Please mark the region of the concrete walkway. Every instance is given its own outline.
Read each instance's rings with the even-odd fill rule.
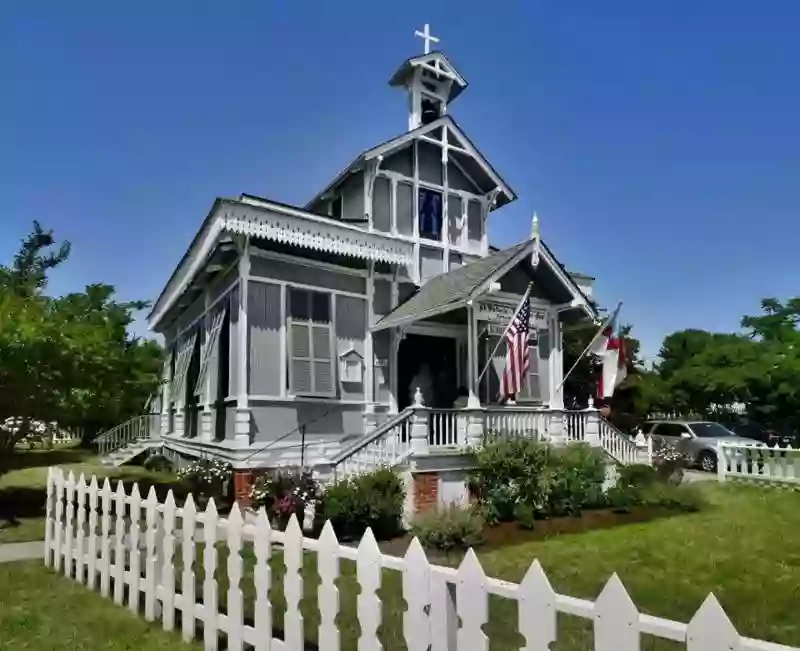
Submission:
[[[27,542],[0,544],[0,563],[19,561],[24,560],[43,559],[44,553],[44,541]]]

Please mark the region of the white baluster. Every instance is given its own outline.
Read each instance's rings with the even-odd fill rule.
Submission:
[[[284,594],[286,605],[286,610],[284,619],[285,641],[289,650],[302,649],[304,645],[303,618],[300,608],[300,604],[303,593],[303,581],[301,573],[303,565],[303,546],[302,531],[296,518],[293,514],[284,533],[284,561],[286,569],[284,580]]]
[[[126,499],[124,485],[122,481],[118,481],[115,496],[115,545],[114,552],[113,577],[114,584],[113,595],[114,602],[120,605],[123,603],[124,591],[124,581],[126,561],[126,551],[124,546],[125,528],[125,520],[124,522]]]
[[[112,493],[109,480],[105,477],[101,491],[101,540],[100,538],[101,552],[100,583],[100,592],[102,596],[107,598],[110,592],[111,562],[111,537],[110,528],[112,504]]]
[[[156,583],[158,571],[156,553],[156,539],[158,523],[157,516],[158,499],[154,488],[152,485],[145,503],[145,570],[144,591],[145,595],[144,616],[147,621],[154,621],[156,616]]]
[[[243,520],[238,504],[234,503],[227,521],[227,538],[228,550],[227,571],[229,582],[227,597],[228,631],[227,630],[228,651],[243,651],[243,640],[242,635],[244,623],[243,618],[244,613],[243,600],[243,595],[240,585],[243,573],[243,562],[241,557]]]
[[[357,568],[357,577],[360,587],[360,591],[357,600],[357,609],[361,632],[358,643],[358,651],[382,651],[382,647],[377,634],[381,621],[382,604],[376,593],[381,584],[381,553],[371,529],[367,529],[359,544],[356,562]]]
[[[87,573],[86,582],[90,590],[94,590],[97,582],[98,522],[97,506],[98,506],[99,489],[96,476],[93,475],[88,489],[88,503],[89,513],[88,526]]]
[[[182,509],[182,556],[183,568],[181,584],[181,614],[182,636],[185,642],[189,642],[193,640],[195,633],[195,623],[196,581],[194,571],[194,566],[196,554],[195,537],[197,514],[195,505],[191,494],[189,494]]]
[[[550,645],[557,640],[557,618],[555,606],[555,594],[538,560],[534,560],[520,585],[518,595],[518,626],[520,634],[526,639],[525,651],[550,651]]]
[[[713,594],[709,594],[688,625],[687,630],[686,651],[740,651],[742,647],[741,638]]]
[[[318,632],[319,647],[323,651],[339,651],[340,645],[340,633],[335,621],[337,615],[339,611],[339,592],[336,583],[339,577],[339,544],[330,521],[326,521],[319,539],[319,550],[317,556],[317,569],[320,580],[317,599],[320,617]]]
[[[209,499],[203,518],[204,550],[203,556],[204,570],[203,595],[203,628],[204,650],[209,651],[216,651],[218,644],[218,589],[216,575],[218,556],[216,548],[217,530],[219,518],[214,500]]]
[[[167,631],[173,631],[175,622],[175,570],[174,563],[176,506],[172,490],[170,490],[164,503],[162,517],[162,530],[163,534],[161,555],[162,559],[162,566],[160,580],[162,591],[162,628]]]
[[[431,644],[431,622],[428,614],[431,603],[430,588],[431,584],[429,563],[418,540],[414,538],[409,546],[404,559],[403,574],[403,597],[407,604],[407,609],[403,616],[403,628],[407,651],[427,651]]]
[[[488,602],[486,586],[486,577],[474,551],[470,548],[459,567],[457,573],[456,606],[461,625],[457,634],[457,647],[459,651],[488,651],[488,639],[482,628],[488,622]]]
[[[256,637],[255,651],[270,651],[273,637],[272,626],[272,609],[269,597],[269,591],[271,587],[271,569],[269,564],[271,557],[271,545],[272,531],[265,511],[263,507],[258,512],[256,523],[256,531],[254,541],[254,553],[256,560],[253,573],[256,598],[254,609],[255,639]]]

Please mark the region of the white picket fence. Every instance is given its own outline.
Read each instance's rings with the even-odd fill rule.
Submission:
[[[360,591],[356,599],[360,651],[383,651],[384,643],[379,634],[384,612],[402,619],[402,633],[409,651],[487,651],[490,642],[483,629],[488,620],[490,595],[517,602],[517,622],[502,622],[505,628],[517,626],[529,651],[545,651],[558,639],[557,614],[563,612],[592,622],[595,651],[637,651],[643,634],[684,644],[689,651],[791,651],[788,647],[740,637],[713,594],[707,597],[688,625],[643,614],[636,608],[616,574],[610,578],[595,602],[555,593],[539,563],[534,560],[520,585],[488,577],[471,549],[457,569],[430,564],[416,539],[403,559],[382,554],[369,529],[357,547],[340,546],[329,521],[318,539],[304,538],[297,520],[293,518],[284,532],[272,529],[263,510],[253,518],[245,518],[235,505],[228,518],[220,518],[212,500],[201,514],[190,496],[180,508],[171,494],[160,504],[153,489],[143,501],[136,483],[128,494],[120,481],[113,494],[107,478],[100,489],[94,476],[89,483],[51,467],[48,477],[45,564],[152,621],[160,620],[163,630],[175,630],[178,611],[183,639],[195,639],[197,622],[201,622],[204,649],[218,649],[220,632],[225,634],[227,650],[303,651],[309,631],[300,608],[304,593],[304,559],[307,554],[316,554],[318,626],[316,632],[319,649],[338,651],[342,640],[336,618],[340,613],[340,561],[354,561]],[[384,571],[400,572],[399,589],[407,606],[403,613],[385,611],[377,590],[386,585]],[[285,605],[281,637],[273,627],[276,612],[269,591],[281,587]],[[226,608],[220,608],[219,553],[226,552]],[[202,585],[196,590],[196,546],[202,545]],[[282,553],[282,587],[273,578],[275,553]],[[241,552],[252,550],[252,568],[248,571]],[[243,590],[253,587],[255,597],[247,603]]]
[[[763,483],[781,485],[793,485],[800,484],[800,448],[794,448],[790,446],[783,448],[777,446],[771,447],[722,442],[718,446],[718,457],[717,470],[719,480],[735,479]]]

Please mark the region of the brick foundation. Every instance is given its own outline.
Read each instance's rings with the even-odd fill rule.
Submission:
[[[416,473],[413,477],[414,513],[418,514],[432,509],[436,509],[438,504],[439,477],[437,473],[433,472],[426,472],[424,473]]]
[[[234,469],[233,474],[234,499],[241,509],[250,505],[250,492],[260,472],[250,469]]]

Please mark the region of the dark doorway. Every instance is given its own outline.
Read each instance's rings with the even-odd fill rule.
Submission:
[[[398,353],[398,406],[401,410],[411,405],[414,390],[411,386],[412,381],[424,364],[428,367],[432,380],[433,404],[425,404],[430,407],[451,408],[457,396],[457,357],[456,340],[452,338],[410,334],[405,337],[400,345]]]

